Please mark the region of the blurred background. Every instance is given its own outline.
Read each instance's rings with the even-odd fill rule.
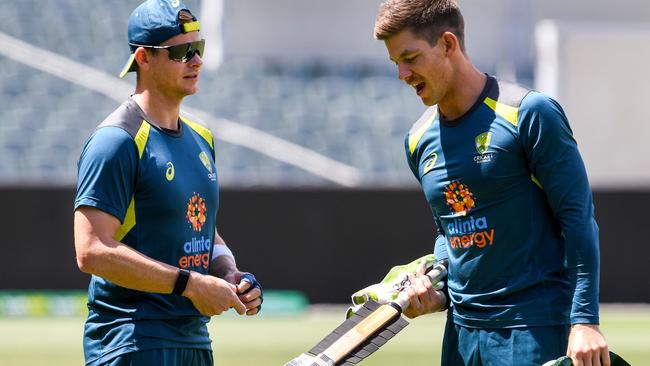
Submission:
[[[215,136],[221,195],[218,229],[236,254],[240,268],[254,272],[270,291],[266,311],[275,326],[305,324],[295,347],[254,362],[236,356],[248,352],[233,345],[222,350],[229,357],[220,364],[276,364],[313,345],[337,319],[312,310],[316,304],[345,304],[353,291],[379,281],[391,266],[408,262],[432,251],[434,226],[428,206],[404,159],[403,137],[425,108],[410,87],[399,81],[382,43],[373,39],[372,29],[380,0],[236,0],[186,0],[186,4],[199,17],[207,46],[198,94],[185,99],[184,110],[209,124]],[[76,268],[72,236],[72,207],[78,157],[85,142],[98,123],[133,92],[135,77],[117,78],[129,54],[126,38],[127,17],[140,0],[22,0],[0,2],[0,187],[3,262],[0,268],[0,364],[42,364],[30,352],[20,353],[13,331],[36,332],[48,340],[39,323],[72,330],[65,346],[55,345],[42,357],[70,348],[61,364],[79,364],[81,325],[85,311],[85,291],[89,278]],[[647,346],[650,342],[649,234],[650,180],[650,115],[645,109],[650,97],[650,1],[560,0],[460,0],[466,23],[466,46],[471,59],[483,71],[552,95],[564,106],[588,169],[601,235],[601,302],[625,303],[633,308],[616,306],[608,319],[629,314],[638,331],[630,336],[630,327],[610,332],[630,337],[618,341],[638,353],[638,359],[650,361]],[[424,335],[440,329],[440,317],[415,322]],[[422,360],[437,360],[438,338],[424,343]],[[396,361],[421,335],[414,330],[404,348],[392,349]],[[33,328],[21,326],[36,316]],[[309,331],[315,321],[324,331]]]

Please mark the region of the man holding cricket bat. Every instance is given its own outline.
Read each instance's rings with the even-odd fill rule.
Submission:
[[[234,308],[239,314],[256,315],[261,308],[262,298],[261,286],[252,274],[240,272],[235,263],[234,256],[215,229],[219,197],[212,132],[179,112],[184,97],[195,93],[201,70],[205,42],[200,35],[200,23],[181,0],[147,0],[133,11],[128,21],[128,37],[131,54],[121,76],[131,71],[137,72],[137,83],[134,94],[101,123],[86,143],[78,164],[79,173],[75,202],[74,229],[77,263],[81,270],[92,275],[88,299],[88,316],[84,329],[84,350],[86,365],[97,366],[212,366],[213,359],[207,325],[210,317]]]
[[[385,42],[390,59],[396,64],[399,78],[412,87],[428,108],[407,134],[405,145],[408,164],[421,185],[432,210],[438,233],[434,251],[438,259],[449,259],[447,297],[451,303],[443,344],[442,365],[538,365],[567,354],[576,365],[597,366],[610,364],[607,345],[598,325],[599,260],[598,233],[587,175],[566,117],[559,104],[547,96],[495,78],[479,71],[471,62],[465,49],[463,16],[454,0],[388,0],[381,4],[375,26],[375,37]],[[404,311],[407,316],[414,317],[443,309],[445,296],[434,290],[426,276],[419,276],[408,290],[411,306]]]

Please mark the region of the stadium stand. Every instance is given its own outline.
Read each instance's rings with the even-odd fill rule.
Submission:
[[[365,186],[401,186],[415,184],[404,161],[402,143],[404,134],[424,108],[410,90],[395,78],[393,70],[385,65],[362,64],[338,65],[314,61],[293,65],[261,59],[230,58],[215,72],[203,72],[198,94],[187,99],[186,104],[217,116],[259,129],[359,169]],[[57,184],[72,184],[76,175],[76,162],[84,142],[98,122],[115,108],[116,103],[107,97],[0,55],[0,101],[3,106],[0,115],[0,183],[9,184],[19,182]],[[126,40],[126,21],[133,4],[125,1],[46,1],[26,0],[19,2],[0,2],[0,10],[7,20],[0,24],[0,31],[10,36],[113,75],[118,73],[128,55]],[[218,142],[217,156],[222,184],[237,186],[263,186],[267,185],[314,186],[334,184],[299,168],[233,144]],[[134,84],[134,77],[126,78]]]

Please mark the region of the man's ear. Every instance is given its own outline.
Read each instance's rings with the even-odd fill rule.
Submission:
[[[151,62],[151,53],[147,52],[146,48],[140,47],[139,47],[135,50],[134,55],[135,61],[137,64],[139,70],[146,70],[148,69]]]
[[[458,39],[454,33],[448,31],[443,33],[441,37],[441,41],[443,44],[445,52],[446,55],[450,55],[458,50],[460,46]]]

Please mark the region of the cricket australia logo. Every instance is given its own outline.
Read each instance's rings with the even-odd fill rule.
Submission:
[[[198,156],[203,165],[208,171],[208,177],[213,181],[217,180],[216,179],[216,173],[213,172],[213,168],[209,158],[207,154],[203,151],[198,155]]]
[[[480,134],[475,137],[475,144],[476,150],[478,154],[474,156],[474,161],[477,163],[485,163],[491,161],[495,154],[487,151],[489,147],[492,135],[492,132],[486,132],[481,134]]]
[[[187,207],[186,218],[188,222],[191,226],[194,231],[200,232],[206,220],[206,204],[204,199],[198,194],[195,192],[188,202]]]

